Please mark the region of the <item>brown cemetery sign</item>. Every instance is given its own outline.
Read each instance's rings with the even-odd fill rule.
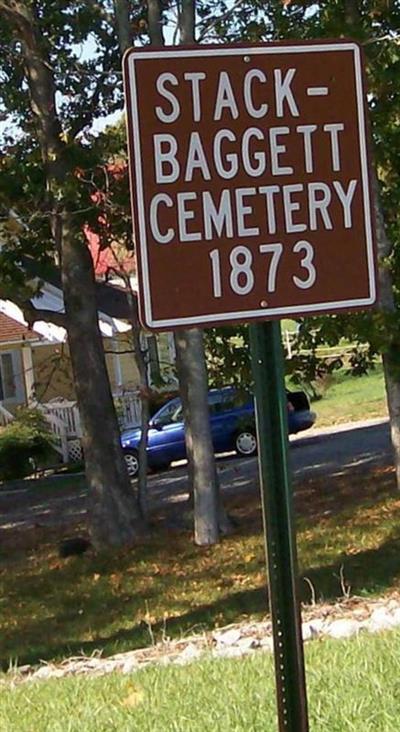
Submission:
[[[163,329],[344,310],[371,306],[376,300],[374,255],[363,79],[359,46],[353,42],[332,41],[315,43],[184,47],[167,50],[130,49],[124,59],[134,218],[140,289],[141,320],[147,328]]]

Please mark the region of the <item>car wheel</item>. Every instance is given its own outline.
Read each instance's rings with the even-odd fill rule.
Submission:
[[[139,461],[137,452],[133,450],[129,451],[128,450],[124,452],[124,457],[129,477],[134,479],[137,475],[139,470]]]
[[[238,454],[245,457],[249,457],[255,455],[257,452],[257,441],[255,433],[252,429],[244,429],[237,433],[235,440],[235,449]]]

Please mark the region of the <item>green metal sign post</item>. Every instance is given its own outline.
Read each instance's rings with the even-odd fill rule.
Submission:
[[[279,732],[309,732],[300,610],[297,589],[297,560],[296,543],[293,520],[291,484],[288,464],[287,407],[284,380],[284,362],[279,321],[250,325],[250,342],[255,388],[261,494],[269,580],[269,599],[272,618],[279,725]]]

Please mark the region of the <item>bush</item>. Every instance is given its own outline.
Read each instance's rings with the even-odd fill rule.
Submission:
[[[15,420],[0,431],[0,480],[7,480],[21,478],[33,472],[37,466],[44,463],[50,456],[53,451],[51,433],[47,422],[39,410],[24,408],[20,408],[17,412]]]

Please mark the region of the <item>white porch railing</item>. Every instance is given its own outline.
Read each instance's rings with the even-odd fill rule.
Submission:
[[[114,401],[117,413],[119,424],[121,429],[126,429],[132,427],[140,426],[141,416],[141,401],[137,391],[133,392],[128,392],[118,395],[114,395]]]
[[[39,405],[50,425],[52,431],[56,438],[56,448],[62,456],[63,461],[67,462],[71,459],[77,459],[81,458],[80,441],[82,433],[79,411],[76,402],[62,399],[54,399],[49,402]],[[121,430],[140,425],[141,403],[137,392],[128,392],[114,396],[119,424]]]
[[[55,438],[54,443],[54,447],[61,456],[64,463],[69,462],[70,456],[70,452],[66,425],[62,418],[47,408],[47,405],[37,404],[34,406],[42,411],[41,412],[48,422],[51,430]]]
[[[54,433],[59,434],[57,425],[61,422],[64,426],[68,438],[81,438],[82,434],[79,411],[75,401],[69,401],[62,399],[54,399],[40,406],[48,418],[54,418]],[[119,423],[121,429],[140,425],[141,405],[140,399],[137,392],[127,392],[119,395],[114,395],[114,399]]]
[[[40,405],[46,417],[54,422],[54,430],[55,434],[59,434],[57,425],[63,425],[67,437],[81,438],[82,434],[79,411],[76,402],[67,400],[55,398],[49,402]]]

